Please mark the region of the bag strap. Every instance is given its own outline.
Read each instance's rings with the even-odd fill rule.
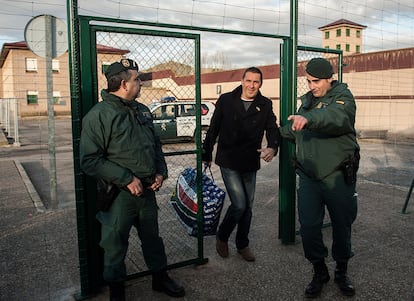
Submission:
[[[210,173],[210,176],[213,182],[215,182],[211,169],[211,166],[209,164],[205,163],[204,165],[203,174],[206,174],[206,170],[208,169]]]

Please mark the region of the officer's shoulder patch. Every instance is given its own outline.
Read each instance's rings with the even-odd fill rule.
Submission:
[[[336,103],[343,105],[345,104],[345,102],[341,100],[336,100]]]

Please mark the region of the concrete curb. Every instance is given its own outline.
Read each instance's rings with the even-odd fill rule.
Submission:
[[[19,160],[14,160],[14,162],[16,166],[25,185],[30,197],[31,198],[35,208],[36,208],[37,212],[42,213],[47,211],[40,197],[31,181],[24,168]]]

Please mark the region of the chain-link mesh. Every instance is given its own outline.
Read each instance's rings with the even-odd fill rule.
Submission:
[[[169,201],[175,188],[176,182],[180,172],[186,167],[195,167],[196,159],[196,155],[175,155],[166,157],[167,164],[169,168],[169,177],[164,183],[162,188],[157,194],[157,200],[159,208],[159,222],[160,234],[164,241],[168,262],[170,264],[178,263],[196,258],[197,256],[197,238],[189,236],[177,218],[172,208],[169,204]],[[142,254],[139,240],[137,234],[136,229],[133,229],[130,237],[130,243],[126,261],[127,265],[128,273],[136,273],[147,270]]]

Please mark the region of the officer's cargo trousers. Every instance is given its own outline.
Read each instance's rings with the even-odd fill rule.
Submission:
[[[140,239],[145,262],[149,270],[154,272],[159,271],[166,267],[167,261],[163,242],[159,235],[158,220],[158,208],[155,196],[155,192],[151,190],[145,189],[143,195],[139,196],[134,196],[126,191],[122,191],[112,205],[109,211],[105,212],[99,211],[96,215],[102,226],[100,246],[104,249],[104,269],[103,278],[107,281],[121,281],[126,275],[125,257],[127,253],[129,234],[132,226],[136,227]]]
[[[333,239],[332,248],[332,256],[336,262],[347,262],[353,255],[351,248],[351,227],[357,215],[357,195],[355,189],[355,183],[351,185],[347,185],[344,180],[343,173],[339,170],[334,172],[323,180],[315,180],[310,178],[298,169],[299,180],[298,195],[298,213],[300,225],[300,230],[305,257],[311,262],[314,263],[328,256],[328,250],[323,241],[322,228],[324,222],[325,212],[325,205],[329,213],[332,230]]]

